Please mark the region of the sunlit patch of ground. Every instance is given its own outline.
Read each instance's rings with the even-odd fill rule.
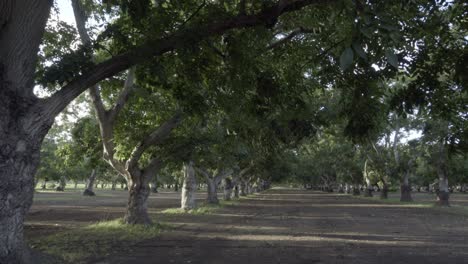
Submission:
[[[391,200],[382,202],[377,198],[356,198],[352,196],[291,189],[277,189],[224,204],[188,213],[180,210],[180,193],[168,191],[152,194],[149,200],[149,211],[155,222],[166,223],[171,227],[163,230],[159,227],[149,231],[144,229],[132,230],[114,220],[122,217],[125,210],[127,195],[126,191],[113,191],[96,189],[97,197],[82,197],[80,192],[50,193],[38,193],[27,222],[26,233],[36,247],[61,256],[73,263],[140,263],[233,263],[347,263],[463,263],[468,256],[468,220],[465,207],[459,205],[468,200],[468,195],[456,194],[452,195],[454,207],[450,208],[433,208],[434,197],[428,194],[414,194],[414,203],[400,203],[397,196],[390,194]],[[95,223],[104,222],[119,226],[111,232]],[[197,197],[200,205],[204,203],[206,193],[199,193]],[[51,245],[49,250],[44,245]]]

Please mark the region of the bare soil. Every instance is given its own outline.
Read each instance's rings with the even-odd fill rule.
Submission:
[[[468,219],[466,215],[438,209],[415,206],[411,204],[387,203],[344,195],[289,189],[274,189],[251,197],[241,199],[239,203],[222,208],[212,214],[202,215],[170,215],[161,213],[161,209],[179,207],[179,194],[174,192],[162,192],[151,196],[149,206],[151,214],[162,222],[171,224],[173,229],[162,233],[158,238],[141,242],[122,252],[90,259],[88,263],[114,264],[119,263],[199,263],[207,264],[254,263],[258,264],[285,263],[420,263],[468,263]],[[123,217],[126,201],[126,191],[97,191],[97,197],[83,197],[76,193],[37,193],[25,230],[28,238],[52,233],[101,220]],[[460,204],[466,204],[468,195],[458,194],[451,197]],[[414,193],[415,201],[424,199],[433,200],[432,195]],[[205,193],[199,193],[200,200],[204,199]]]

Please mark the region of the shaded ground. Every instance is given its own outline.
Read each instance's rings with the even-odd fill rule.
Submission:
[[[178,206],[178,194],[168,192],[159,194],[150,198],[151,213],[159,220],[173,225],[173,230],[162,233],[158,238],[141,242],[128,250],[105,257],[91,259],[88,263],[222,263],[389,263],[468,263],[468,220],[466,216],[449,213],[445,210],[400,204],[383,204],[376,201],[353,198],[347,195],[329,194],[310,191],[275,189],[243,200],[238,204],[219,209],[216,213],[207,215],[169,215],[160,213],[161,209]],[[123,192],[108,192],[97,198],[79,197],[66,201],[53,194],[39,194],[31,211],[27,233],[31,237],[47,232],[56,232],[60,229],[104,219],[112,219],[124,215],[125,196]],[[468,196],[458,195],[460,200],[467,200]],[[59,194],[65,197],[75,197],[71,194]]]

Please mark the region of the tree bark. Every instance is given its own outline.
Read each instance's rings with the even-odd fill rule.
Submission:
[[[197,185],[194,168],[193,167],[193,163],[194,162],[190,161],[185,164],[184,165],[184,180],[182,188],[181,199],[181,208],[185,210],[189,210],[197,208],[196,207],[196,202],[195,195],[197,187]]]
[[[360,192],[359,185],[355,184],[357,185],[354,185],[352,190],[352,194],[356,196],[360,195]]]
[[[94,186],[94,184],[96,177],[96,171],[97,170],[93,169],[90,176],[89,177],[87,181],[85,191],[84,189],[83,195],[88,196],[95,196],[95,194],[93,190]]]
[[[413,200],[411,194],[411,187],[409,183],[409,171],[406,171],[403,176],[403,179],[400,186],[401,195],[400,197],[400,201],[405,202],[412,202]]]
[[[231,198],[233,186],[231,179],[227,178],[223,180],[225,181],[224,189],[224,200],[227,201],[231,200]]]
[[[53,122],[53,117],[44,114],[46,106],[42,105],[42,100],[35,97],[33,93],[37,56],[51,6],[53,1],[2,0],[0,6],[0,167],[0,263],[14,264],[19,263],[30,263],[37,262],[31,260],[28,247],[24,244],[23,231],[23,224],[25,216],[31,206],[34,190],[34,176],[39,164],[40,148],[42,141]]]
[[[233,199],[239,199],[239,186],[240,185],[236,184],[233,189],[231,197]]]
[[[449,199],[450,194],[449,189],[448,177],[446,161],[447,160],[446,155],[446,151],[445,144],[442,139],[439,144],[438,156],[437,165],[437,170],[439,181],[439,189],[437,195],[437,205],[442,206],[450,206]]]
[[[247,196],[246,186],[247,188],[247,186],[245,181],[241,179],[240,182],[240,196]]]
[[[383,185],[381,190],[380,197],[382,199],[388,199],[388,186],[386,182],[383,182]]]
[[[153,180],[151,184],[151,192],[154,193],[158,193],[158,187],[157,178]]]
[[[219,204],[219,200],[217,196],[217,188],[218,184],[216,181],[216,179],[212,179],[208,177],[206,177],[207,187],[207,203],[212,204]]]
[[[149,179],[148,181],[143,175],[132,175],[131,178],[132,180],[128,183],[129,189],[129,194],[126,212],[124,218],[124,222],[128,224],[135,224],[150,225],[152,222],[148,214],[147,209],[147,199],[150,193]]]

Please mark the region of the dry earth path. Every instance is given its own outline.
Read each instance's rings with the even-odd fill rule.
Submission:
[[[159,238],[142,242],[132,247],[130,252],[125,252],[105,258],[95,259],[89,263],[112,264],[178,263],[207,264],[223,264],[238,263],[245,264],[302,263],[306,264],[315,263],[392,263],[468,263],[468,220],[466,216],[446,213],[432,208],[411,207],[407,205],[381,203],[343,195],[300,190],[282,189],[273,189],[261,194],[243,199],[237,204],[220,209],[213,214],[203,215],[165,215],[157,213],[157,217],[162,221],[173,224],[174,230],[163,232]]]

